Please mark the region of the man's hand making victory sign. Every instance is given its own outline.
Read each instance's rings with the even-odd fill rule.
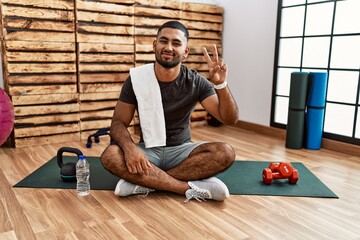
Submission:
[[[219,59],[216,45],[214,43],[212,52],[213,58],[214,59],[211,59],[205,47],[202,48],[202,51],[209,68],[209,76],[211,81],[214,85],[218,85],[223,83],[225,82],[227,78],[228,68],[223,59],[221,58]]]

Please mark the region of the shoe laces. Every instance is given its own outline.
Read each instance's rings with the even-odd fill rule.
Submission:
[[[210,197],[208,190],[203,189],[199,188],[195,185],[190,182],[188,183],[191,189],[190,188],[189,194],[186,194],[187,199],[183,202],[187,203],[189,200],[194,199],[195,199],[200,202],[205,201],[206,201],[207,198],[211,198]]]
[[[134,190],[134,194],[142,194],[138,196],[145,197],[151,192],[152,192],[156,190],[145,187],[137,185]]]

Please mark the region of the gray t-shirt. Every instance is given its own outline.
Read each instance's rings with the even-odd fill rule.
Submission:
[[[189,69],[183,65],[181,65],[181,70],[179,75],[173,82],[162,82],[158,81],[161,93],[166,125],[166,142],[167,146],[173,146],[182,144],[191,141],[190,124],[190,117],[197,103],[216,93],[209,81],[198,73],[197,71]],[[119,99],[120,101],[137,106],[137,100],[132,85],[130,75],[123,85]],[[140,142],[144,141],[141,138]]]

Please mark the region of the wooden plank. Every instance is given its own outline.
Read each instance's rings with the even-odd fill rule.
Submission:
[[[8,63],[7,68],[9,73],[72,73],[76,72],[76,68],[75,63]]]
[[[80,122],[80,127],[82,131],[85,130],[98,129],[102,128],[106,128],[110,127],[111,123],[111,119],[107,119],[103,120],[99,120],[89,121],[84,121]]]
[[[75,30],[75,25],[73,22],[45,21],[40,21],[32,19],[11,19],[5,18],[4,21],[3,27],[6,28],[16,28],[20,29],[37,30],[44,30],[57,31],[70,32],[74,32]]]
[[[14,106],[21,105],[27,105],[44,104],[65,103],[74,102],[78,102],[79,98],[78,93],[71,93],[69,94],[56,94],[36,95],[16,96],[12,96],[12,102]]]
[[[111,99],[118,100],[121,88],[119,91],[113,92],[107,92],[106,94],[102,93],[82,93],[79,95],[80,101],[82,101],[81,105],[82,103],[83,105],[84,101],[90,101],[105,100],[109,100]]]
[[[26,128],[15,128],[14,130],[15,138],[28,137],[40,136],[56,134],[68,133],[72,133],[80,131],[79,124],[75,123],[76,124],[66,124],[47,126],[41,126]]]
[[[155,57],[153,53],[148,54],[146,53],[141,53],[143,54],[137,53],[135,57],[137,62],[142,61],[150,62],[154,62],[155,61]]]
[[[80,110],[81,112],[90,111],[101,110],[112,109],[112,111],[115,107],[118,100],[106,100],[108,101],[86,102],[81,102],[80,106]]]
[[[135,1],[137,5],[142,5],[147,6],[158,7],[174,9],[178,9],[178,10],[182,9],[182,2],[178,1],[159,0],[158,0],[137,0]]]
[[[82,72],[128,72],[133,66],[133,64],[90,64],[80,63],[79,66],[79,71]]]
[[[126,4],[131,5],[135,3],[135,0],[101,0],[99,1],[113,3]]]
[[[110,35],[93,34],[89,34],[79,33],[77,35],[77,42],[84,43],[91,43],[89,42],[97,43],[106,43],[125,44],[134,44],[134,41],[133,36]]]
[[[213,44],[216,44],[217,46],[221,46],[221,40],[211,39],[189,39],[188,44],[190,47],[193,46],[199,46],[203,47],[212,48]]]
[[[82,62],[91,62],[95,63],[102,62],[109,62],[120,63],[118,62],[125,63],[133,63],[134,61],[134,55],[132,54],[107,54],[101,53],[103,54],[97,54],[83,53],[79,55],[79,61]]]
[[[199,30],[203,30],[205,29],[209,31],[217,31],[222,32],[223,28],[222,24],[217,23],[213,23],[203,22],[196,21],[182,20],[183,24],[190,30],[191,29]]]
[[[210,39],[222,40],[222,36],[221,32],[205,31],[193,30],[189,30],[189,35],[191,39],[195,38]]]
[[[42,83],[40,84],[55,83],[59,84],[64,83],[76,83],[76,75],[74,74],[50,74],[46,75],[11,75],[7,77],[8,82],[11,84],[37,84]]]
[[[37,42],[27,41],[5,41],[5,49],[9,51],[13,50],[40,51],[51,51],[55,52],[60,51],[71,51],[71,52],[75,51],[75,43],[73,42],[45,42],[42,40]]]
[[[145,27],[145,26],[149,27],[153,27],[157,28],[167,21],[174,20],[180,21],[178,20],[180,19],[164,19],[158,18],[160,19],[146,17],[142,16],[135,16],[135,24],[133,24],[137,27]]]
[[[101,92],[117,92],[121,89],[122,85],[122,83],[113,83],[105,84],[101,83],[97,83],[95,84],[81,84],[80,87],[80,92],[82,93]]]
[[[55,114],[43,116],[20,117],[17,117],[14,122],[15,126],[20,124],[29,126],[33,125],[48,124],[60,123],[79,122],[80,118],[79,113],[74,113],[72,114]]]
[[[124,82],[129,75],[128,73],[106,73],[102,74],[98,73],[90,74],[83,74],[83,73],[79,75],[79,82],[82,83],[95,83],[108,82],[106,83],[115,82]]]
[[[112,119],[112,115],[113,117],[114,110],[107,110],[103,111],[99,111],[83,112],[80,113],[80,118],[82,121],[86,120],[99,119]]]
[[[205,60],[203,55],[189,55],[185,60],[184,62],[189,63],[191,62],[196,63],[206,63],[206,60]]]
[[[160,9],[144,7],[141,7],[135,6],[135,15],[145,16],[152,17],[163,18],[180,19],[181,15],[181,11],[179,10]]]
[[[223,21],[223,16],[221,15],[209,14],[205,13],[193,12],[183,11],[182,14],[182,19],[197,21],[202,21],[220,23],[220,25]]]
[[[134,10],[133,6],[122,5],[110,3],[98,2],[92,2],[80,0],[76,0],[76,4],[77,10],[86,10],[95,12],[99,12],[112,13],[123,15],[132,15],[134,14]]]
[[[205,47],[206,47],[209,54],[212,55],[212,48],[213,48],[212,44],[211,44],[207,46],[197,45],[199,46],[194,45],[196,46],[191,46],[190,53],[191,54],[197,54],[201,55],[203,54],[202,52],[202,48]],[[217,45],[217,50],[219,55],[221,56],[222,54],[222,47],[221,45]]]
[[[18,147],[36,146],[48,144],[57,143],[67,142],[78,141],[80,140],[80,134],[81,133],[78,132],[74,133],[69,133],[53,135],[37,137],[21,138],[15,138],[15,146]]]
[[[76,54],[74,53],[59,53],[39,52],[7,52],[9,51],[5,52],[6,56],[8,62],[72,62],[76,61]]]
[[[216,14],[222,14],[224,13],[224,9],[222,7],[214,5],[207,4],[189,3],[183,3],[182,8],[182,10],[186,11],[199,12],[209,13]]]
[[[134,45],[132,44],[121,44],[101,43],[79,43],[79,50],[81,53],[84,52],[89,52],[96,53],[94,52],[103,53],[133,53],[134,51]]]
[[[12,40],[29,41],[33,41],[40,42],[46,39],[46,41],[55,42],[75,42],[75,34],[73,33],[59,32],[51,32],[51,34],[48,32],[28,31],[15,31],[13,32],[6,32],[4,35],[5,40]]]
[[[102,13],[90,12],[78,11],[77,14],[77,20],[80,21],[95,23],[110,23],[120,25],[132,25],[134,21],[134,17],[133,16],[112,14]]]
[[[72,11],[60,10],[56,10],[41,8],[36,8],[20,7],[14,6],[2,5],[2,13],[4,17],[17,17],[35,19],[61,20],[62,21],[70,21],[70,22],[74,21],[74,12]]]
[[[68,104],[53,105],[49,105],[29,106],[15,106],[14,108],[15,116],[24,116],[43,115],[51,114],[64,113],[70,113],[79,112],[79,108],[80,108],[78,103],[66,103]]]
[[[158,28],[154,28],[142,27],[139,26],[135,28],[135,33],[133,34],[138,35],[156,36],[157,34]]]
[[[136,44],[135,47],[136,47],[135,51],[137,52],[141,52],[152,53],[154,54],[154,51],[152,43],[151,45],[149,44]]]
[[[47,1],[41,0],[2,0],[1,2],[4,4],[10,4],[28,6],[35,7],[48,8],[57,9],[70,10],[74,9],[74,3],[73,1],[61,0],[45,0]]]
[[[76,90],[76,85],[45,85],[43,86],[11,86],[9,87],[11,96],[29,95],[46,94],[67,93],[76,93],[77,89]]]
[[[79,32],[92,33],[111,34],[116,34],[121,35],[119,34],[126,35],[132,35],[134,32],[134,27],[132,26],[127,26],[107,25],[103,25],[105,24],[99,25],[90,25],[82,23],[79,23],[78,26],[78,30]]]
[[[141,36],[135,36],[135,45],[150,45],[152,48],[153,44],[152,46],[154,39],[155,41],[155,37]]]

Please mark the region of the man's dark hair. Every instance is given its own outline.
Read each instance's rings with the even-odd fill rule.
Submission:
[[[187,40],[189,40],[189,33],[186,27],[181,23],[177,21],[169,21],[165,23],[158,29],[158,30],[157,34],[159,34],[162,29],[166,28],[170,28],[177,29],[183,32],[184,32],[184,34]]]

